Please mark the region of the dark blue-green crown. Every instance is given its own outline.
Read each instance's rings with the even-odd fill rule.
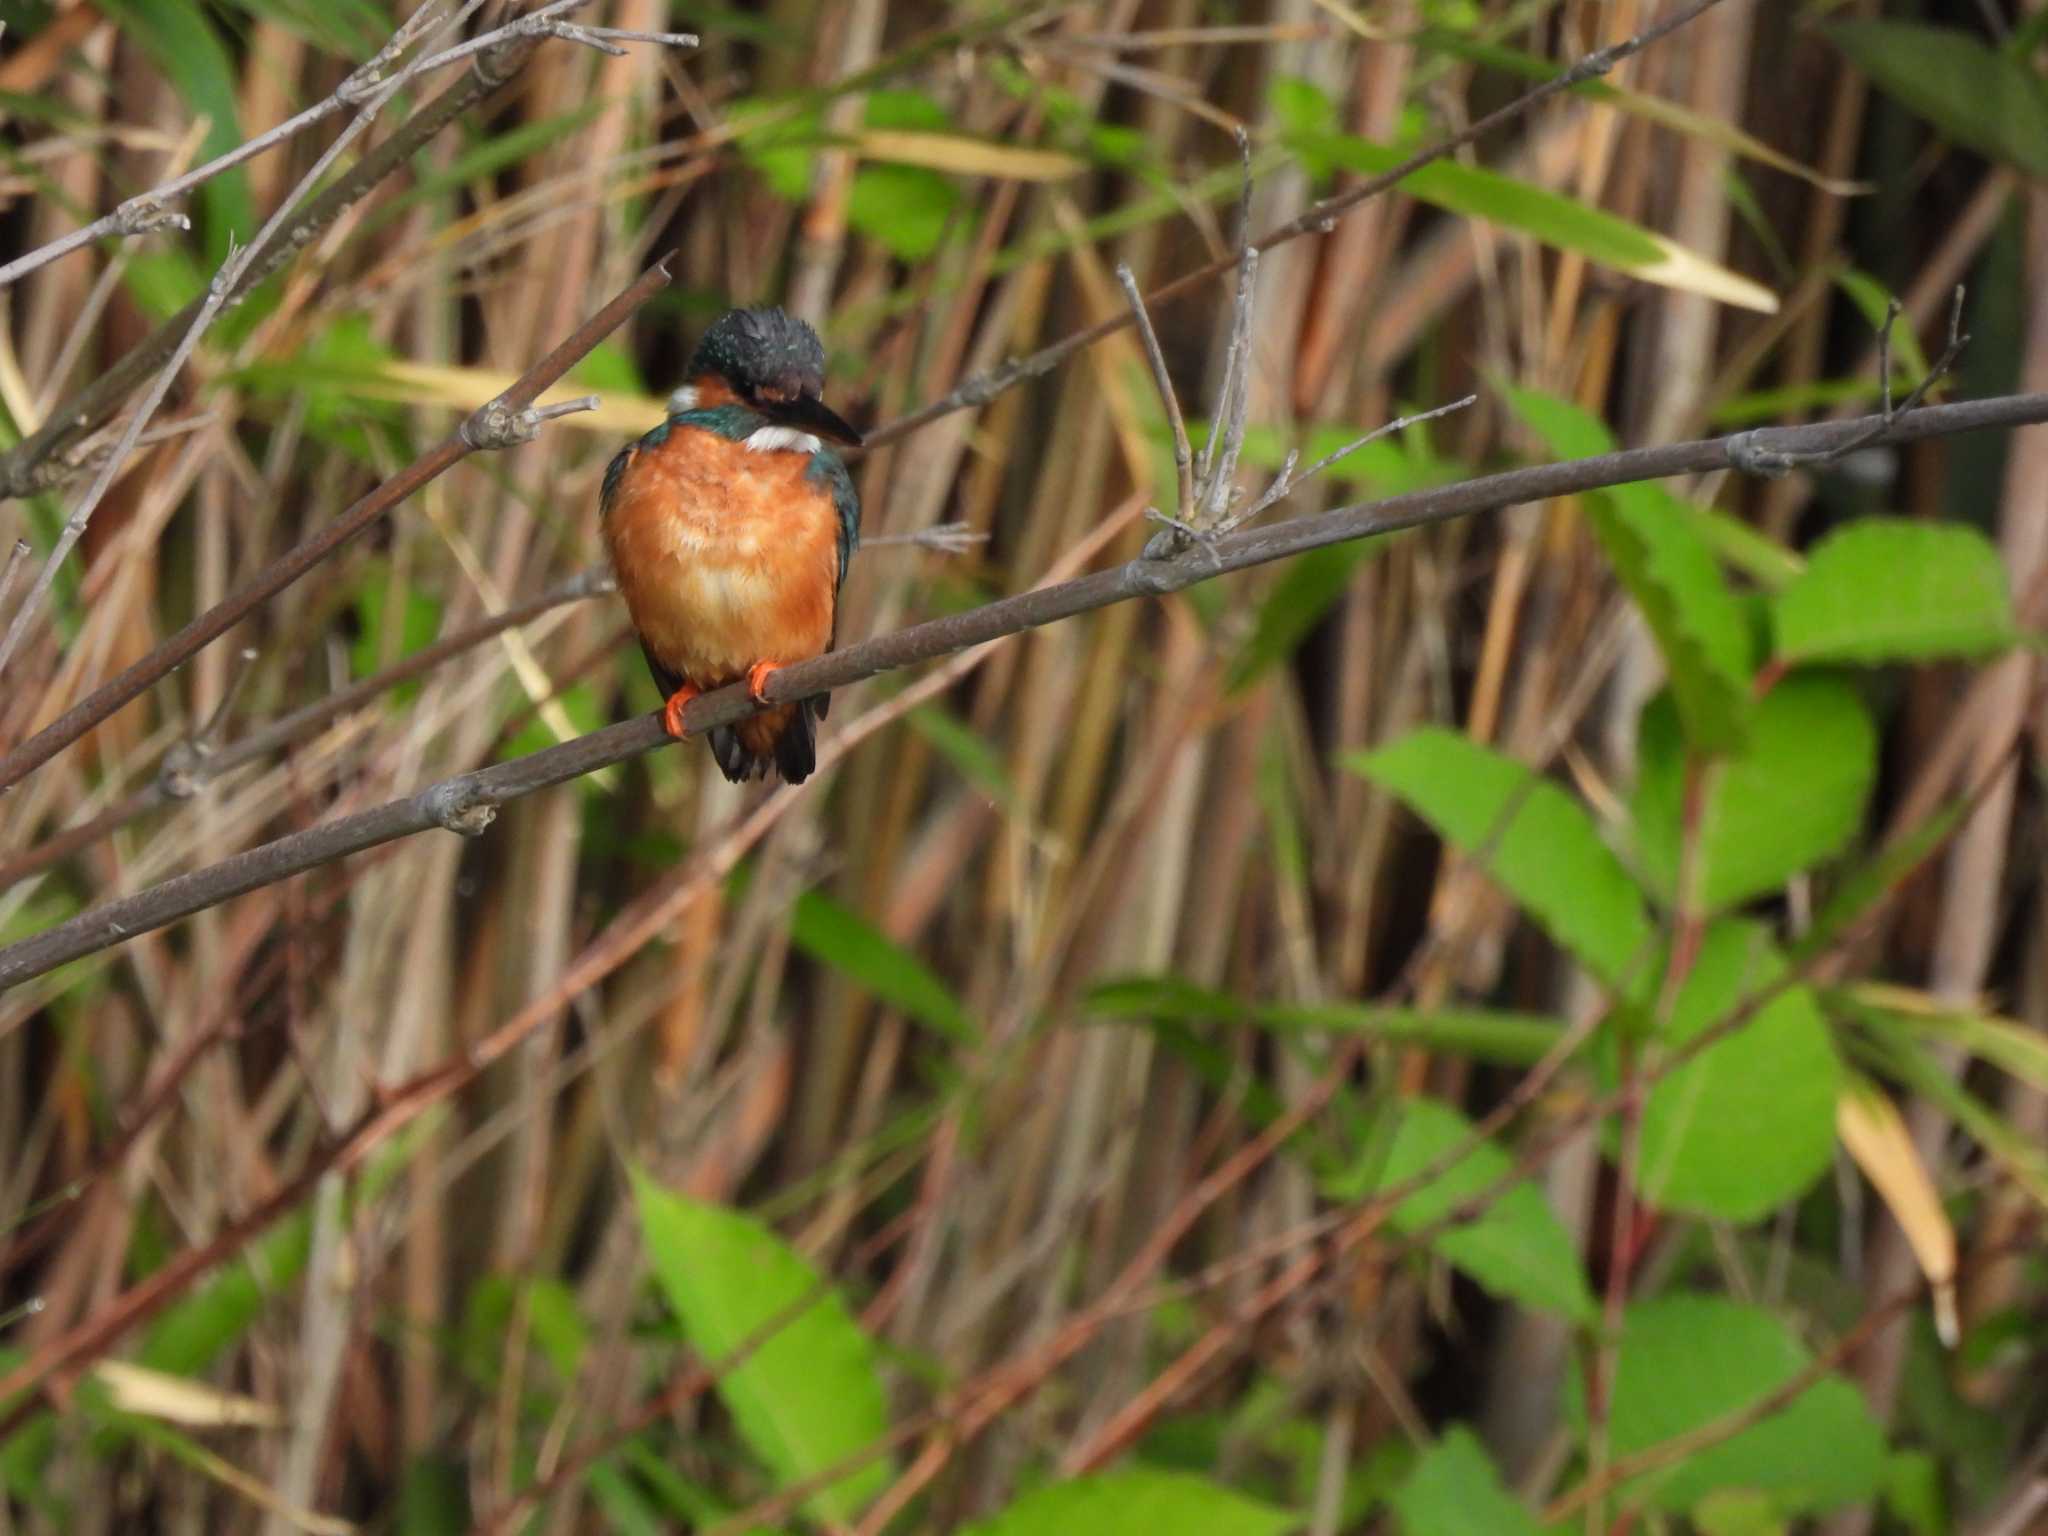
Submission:
[[[723,378],[744,398],[765,392],[787,398],[805,395],[815,398],[823,392],[825,361],[821,341],[809,325],[776,307],[731,310],[712,325],[700,341],[688,369],[692,378],[710,374]]]

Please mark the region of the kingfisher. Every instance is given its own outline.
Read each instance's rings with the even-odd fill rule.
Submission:
[[[827,653],[835,643],[838,596],[858,543],[859,503],[850,475],[827,441],[858,446],[861,436],[822,402],[825,358],[812,328],[778,307],[730,310],[708,329],[689,363],[686,382],[669,397],[667,420],[616,455],[602,477],[601,523],[609,557],[652,675],[665,696],[664,726],[671,737],[683,737],[683,709],[697,695],[743,680],[756,703],[766,704],[766,682],[779,667]],[[827,714],[828,695],[779,705],[708,733],[712,754],[724,776],[734,784],[776,769],[791,785],[804,781],[816,767],[816,722]]]

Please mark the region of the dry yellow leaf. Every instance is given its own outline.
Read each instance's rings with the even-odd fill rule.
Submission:
[[[953,135],[893,129],[861,129],[851,136],[851,145],[862,158],[928,168],[939,171],[1012,180],[1045,182],[1071,178],[1086,168],[1083,160],[1060,152],[1007,145]]]
[[[1957,1248],[1955,1233],[1913,1140],[1891,1099],[1866,1080],[1850,1078],[1837,1100],[1837,1129],[1842,1141],[1901,1227],[1931,1288],[1937,1332],[1946,1346],[1953,1349],[1960,1340],[1955,1287]]]

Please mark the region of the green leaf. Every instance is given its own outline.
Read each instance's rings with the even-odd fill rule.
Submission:
[[[1811,1365],[1811,1354],[1784,1323],[1764,1309],[1720,1297],[1674,1294],[1630,1306],[1619,1347],[1610,1418],[1613,1455],[1624,1459],[1748,1408]],[[1883,1436],[1856,1389],[1829,1375],[1782,1409],[1730,1438],[1625,1484],[1624,1499],[1676,1512],[1687,1511],[1718,1490],[1746,1489],[1770,1494],[1786,1514],[1823,1510],[1874,1497],[1882,1473]],[[1567,1406],[1576,1426],[1585,1425],[1583,1377],[1579,1370],[1570,1381]]]
[[[1808,930],[1792,949],[1793,962],[1800,965],[1831,947],[1846,929],[1858,922],[1925,863],[1941,847],[1964,820],[1972,805],[1971,797],[1960,794],[1845,872]]]
[[[1028,821],[1031,814],[1016,790],[1003,756],[996,746],[966,723],[935,704],[916,707],[907,718],[908,724],[972,783],[979,787],[1010,816]]]
[[[1206,1478],[1143,1467],[1047,1485],[1022,1496],[996,1516],[964,1528],[959,1536],[1123,1536],[1136,1532],[1170,1533],[1174,1536],[1281,1536],[1304,1523],[1298,1514],[1252,1499]]]
[[[1409,174],[1398,183],[1402,193],[1449,212],[1524,233],[1556,249],[1568,251],[1650,283],[1709,296],[1725,303],[1767,313],[1777,310],[1777,299],[1768,289],[1651,230],[1562,194],[1494,171],[1441,160]],[[1327,132],[1306,116],[1300,128],[1284,133],[1288,148],[1318,177],[1338,168],[1369,177],[1389,172],[1409,157],[1406,151],[1353,136]]]
[[[1515,1185],[1471,1220],[1449,1225],[1428,1240],[1428,1247],[1495,1295],[1590,1326],[1599,1312],[1582,1270],[1574,1241],[1535,1184],[1524,1182]],[[1378,1168],[1330,1181],[1336,1197],[1352,1201],[1416,1177],[1469,1138],[1473,1126],[1460,1113],[1439,1101],[1418,1098],[1401,1102],[1393,1140]],[[1390,1220],[1401,1233],[1416,1233],[1444,1219],[1462,1203],[1487,1190],[1511,1170],[1512,1158],[1489,1140],[1482,1143],[1398,1204]]]
[[[1382,540],[1363,540],[1338,544],[1306,553],[1290,562],[1261,603],[1254,632],[1231,662],[1225,686],[1231,692],[1240,691],[1291,656],[1345,592],[1357,567],[1385,546]]]
[[[1653,932],[1641,893],[1599,834],[1584,808],[1555,784],[1531,774],[1526,767],[1446,729],[1425,726],[1372,753],[1349,755],[1345,765],[1390,789],[1448,840],[1469,854],[1535,916],[1549,934],[1603,980],[1618,986],[1630,978],[1649,950]]]
[[[848,198],[847,217],[851,226],[878,242],[893,255],[908,262],[929,257],[938,247],[962,202],[960,193],[946,176],[925,168],[891,164],[869,164],[856,171]]]
[[[310,1249],[311,1219],[303,1209],[286,1218],[248,1254],[229,1263],[206,1284],[165,1312],[149,1329],[136,1357],[139,1364],[172,1375],[200,1375],[256,1322],[273,1297],[294,1285],[306,1264]]]
[[[1772,612],[1778,653],[1788,662],[1876,663],[1986,654],[2008,647],[2018,639],[2006,573],[1997,550],[1979,531],[1963,525],[1896,518],[1865,518],[1842,527],[1813,548],[1805,572],[1777,595]]]
[[[1887,1511],[1914,1536],[1946,1536],[1951,1528],[1946,1503],[1942,1466],[1930,1452],[1923,1450],[1894,1451],[1887,1459],[1885,1467],[1884,1505]]]
[[[1802,1193],[1831,1163],[1835,1138],[1835,1106],[1843,1070],[1818,1006],[1807,987],[1790,987],[1756,1012],[1748,1021],[1655,1083],[1645,1102],[1640,1125],[1639,1183],[1644,1199],[1655,1206],[1733,1221],[1754,1220]],[[1658,1037],[1665,1046],[1678,1047],[1723,1019],[1783,974],[1783,962],[1761,926],[1732,918],[1711,925]]]
[[[1452,1428],[1418,1461],[1405,1483],[1390,1497],[1405,1536],[1538,1536],[1542,1529],[1527,1509],[1510,1494],[1476,1436],[1461,1424]]]
[[[1946,1011],[1932,1006],[1885,1007],[1886,993],[1874,988],[1867,995],[1852,995],[1850,1000],[1860,1009],[1874,1009],[1924,1039],[1953,1044],[2048,1094],[2048,1035],[2015,1021],[1999,1017]]]
[[[835,1290],[824,1289],[811,1265],[756,1219],[674,1194],[636,1170],[632,1183],[654,1273],[696,1352],[718,1367],[747,1349],[746,1357],[719,1375],[717,1390],[747,1444],[785,1487],[808,1478],[874,1444],[888,1429],[887,1409],[871,1342]],[[802,1508],[820,1523],[851,1523],[891,1479],[889,1457],[879,1456],[806,1497]]]
[[[798,897],[791,915],[791,938],[806,953],[850,977],[888,1004],[959,1044],[973,1044],[981,1034],[966,1009],[941,978],[912,953],[898,945],[849,908],[817,890],[807,890]]]
[[[1844,848],[1860,826],[1876,772],[1876,730],[1854,689],[1831,677],[1802,675],[1785,679],[1758,702],[1750,722],[1751,740],[1739,753],[1721,760],[1694,763],[1700,775],[1698,817],[1686,905],[1701,912],[1714,912],[1779,889],[1787,879]],[[1643,866],[1664,891],[1676,894],[1681,872],[1687,765],[1686,743],[1669,693],[1655,697],[1642,713],[1634,810]]]
[[[1828,37],[1882,88],[1955,142],[2040,176],[2048,176],[2048,95],[2021,60],[2005,57],[1961,30],[1903,22],[1851,21],[1824,28]]]
[[[1686,504],[1659,484],[1642,483],[1595,493],[1585,499],[1590,524],[1623,583],[1644,614],[1666,662],[1689,740],[1702,752],[1727,751],[1741,744],[1745,731],[1751,670],[1751,636],[1741,608],[1721,575],[1711,542]],[[1577,458],[1612,452],[1615,443],[1603,424],[1576,405],[1536,391],[1507,386],[1511,408],[1563,458]]]
[[[1407,1009],[1345,1004],[1261,1004],[1201,987],[1171,975],[1120,977],[1093,986],[1082,1003],[1089,1013],[1188,1022],[1243,1020],[1276,1032],[1310,1032],[1357,1035],[1393,1043],[1411,1043],[1510,1065],[1529,1065],[1542,1057],[1558,1040],[1565,1026],[1555,1017],[1476,1008]]]
[[[1873,276],[1856,268],[1845,268],[1835,274],[1835,282],[1855,305],[1874,334],[1882,332],[1892,314],[1890,306],[1895,296]],[[1928,361],[1911,326],[1894,323],[1892,336],[1893,372],[1896,378],[1910,386],[1918,383],[1929,371]]]
[[[192,117],[206,117],[209,126],[197,158],[206,162],[229,152],[241,144],[235,74],[230,58],[209,16],[194,0],[107,0],[100,10],[138,43],[163,73]],[[208,181],[198,192],[207,215],[207,245],[212,261],[225,259],[230,234],[246,239],[254,233],[255,221],[245,172],[239,167]]]

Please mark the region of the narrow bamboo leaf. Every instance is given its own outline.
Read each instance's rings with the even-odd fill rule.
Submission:
[[[1855,268],[1844,268],[1835,274],[1835,283],[1857,307],[1874,334],[1883,331],[1891,314],[1890,306],[1895,296],[1872,275]],[[1929,370],[1928,360],[1911,326],[1895,323],[1892,328],[1891,349],[1893,356],[1893,372],[1908,388],[1922,380]]]
[[[1043,1486],[1014,1501],[1003,1513],[964,1528],[960,1536],[1122,1536],[1135,1532],[1169,1532],[1176,1536],[1282,1536],[1303,1524],[1303,1516],[1251,1498],[1204,1477],[1140,1467]]]
[[[229,1263],[202,1287],[169,1309],[149,1329],[135,1358],[149,1368],[180,1375],[199,1375],[251,1327],[274,1296],[295,1284],[304,1269],[310,1249],[311,1218],[303,1209],[286,1218],[247,1256]]]
[[[1525,1182],[1513,1186],[1474,1218],[1448,1226],[1427,1240],[1430,1249],[1495,1295],[1590,1325],[1599,1312],[1582,1270],[1575,1243],[1536,1185]],[[1421,1174],[1470,1138],[1472,1124],[1450,1106],[1427,1098],[1401,1102],[1392,1143],[1379,1165],[1330,1180],[1332,1194],[1353,1201]],[[1408,1234],[1432,1226],[1505,1176],[1513,1164],[1507,1152],[1490,1142],[1484,1142],[1398,1204],[1391,1219],[1396,1229]]]
[[[211,19],[195,0],[108,0],[100,9],[142,47],[169,81],[190,115],[207,119],[207,130],[198,159],[208,161],[235,149],[242,139],[237,112],[238,102],[234,68]],[[246,175],[239,167],[207,182],[198,194],[207,214],[207,244],[210,258],[217,262],[226,256],[230,235],[247,240],[254,232],[254,219]]]
[[[1001,753],[989,740],[938,705],[923,705],[911,711],[907,722],[969,781],[977,785],[1009,815],[1029,820],[1029,811],[1017,792]]]
[[[1638,1178],[1643,1198],[1653,1205],[1731,1221],[1754,1220],[1799,1195],[1831,1165],[1842,1067],[1811,991],[1793,986],[1771,1000],[1742,1026],[1658,1080],[1645,1101],[1641,1119]],[[1761,926],[1737,919],[1713,923],[1657,1037],[1667,1047],[1678,1047],[1719,1022],[1783,974],[1783,963]]]
[[[1749,743],[1730,757],[1699,763],[1698,815],[1690,868],[1688,906],[1713,913],[1780,889],[1788,879],[1842,849],[1859,829],[1876,773],[1876,730],[1855,690],[1829,676],[1801,676],[1788,678],[1759,700],[1751,716]],[[1638,780],[1633,805],[1642,865],[1665,893],[1677,893],[1685,834],[1687,745],[1671,695],[1665,692],[1645,707],[1639,732]]]
[[[1419,1459],[1403,1485],[1390,1496],[1403,1536],[1525,1536],[1538,1536],[1542,1529],[1533,1515],[1510,1492],[1476,1436],[1463,1425],[1455,1425]]]
[[[1399,188],[1418,200],[1456,214],[1521,232],[1557,249],[1570,251],[1649,283],[1708,296],[1722,303],[1771,314],[1779,305],[1771,290],[1657,233],[1565,195],[1490,170],[1442,160],[1404,177]],[[1387,172],[1407,157],[1403,151],[1348,135],[1335,135],[1310,143],[1295,142],[1309,161],[1369,176]]]
[[[801,949],[860,983],[883,1001],[959,1044],[972,1044],[980,1033],[964,1006],[934,971],[846,906],[815,890],[807,890],[796,899],[791,918],[791,937]]]
[[[1426,726],[1373,753],[1350,755],[1344,765],[1391,790],[1451,842],[1469,854],[1536,917],[1550,935],[1604,981],[1617,986],[1628,980],[1645,959],[1654,935],[1643,897],[1582,806],[1555,784],[1531,774],[1527,768],[1451,731]]]
[[[1786,155],[1725,119],[1689,109],[1681,104],[1597,79],[1587,79],[1572,87],[1573,94],[1605,104],[1799,178],[1836,196],[1853,196],[1869,189],[1867,184],[1830,177]],[[1534,81],[1549,81],[1561,72],[1555,60],[1476,39],[1443,27],[1427,27],[1414,39],[1420,48],[1442,52]]]
[[[636,1171],[633,1182],[640,1219],[655,1277],[700,1356],[720,1366],[747,1350],[745,1358],[720,1372],[717,1389],[746,1443],[784,1486],[812,1478],[885,1435],[889,1416],[870,1341],[835,1290],[823,1288],[813,1267],[767,1228],[747,1215],[689,1200]],[[819,1523],[851,1523],[891,1478],[889,1459],[881,1456],[810,1494],[801,1507]]]
[[[1962,822],[1971,802],[1960,796],[1891,841],[1849,871],[1825,903],[1808,931],[1791,952],[1794,964],[1799,964],[1831,947],[1846,929],[1864,917],[1940,848]]]
[[[1082,1003],[1088,1013],[1189,1022],[1243,1020],[1276,1032],[1348,1034],[1401,1043],[1413,1043],[1511,1065],[1527,1065],[1537,1060],[1556,1043],[1565,1025],[1554,1017],[1476,1008],[1407,1009],[1341,1004],[1263,1004],[1199,986],[1174,976],[1117,978],[1095,985]]]
[[[1674,1293],[1629,1307],[1619,1348],[1609,1420],[1613,1455],[1622,1459],[1705,1427],[1754,1404],[1811,1365],[1812,1354],[1785,1323],[1765,1309],[1718,1297]],[[1623,1499],[1684,1513],[1718,1490],[1745,1489],[1771,1494],[1783,1512],[1804,1514],[1873,1498],[1882,1475],[1884,1439],[1858,1391],[1837,1376],[1827,1376],[1775,1414],[1729,1438],[1624,1484]],[[1566,1403],[1575,1426],[1585,1426],[1583,1366],[1571,1378]]]
[[[1364,540],[1339,544],[1309,552],[1291,560],[1261,604],[1253,632],[1233,659],[1226,676],[1226,687],[1233,692],[1241,691],[1294,653],[1347,589],[1357,568],[1384,547],[1383,540]]]
[[[1993,1015],[1961,1012],[1945,1007],[1929,993],[1872,983],[1854,987],[1847,996],[1861,1010],[1878,1010],[1890,1015],[1921,1038],[1957,1043],[1971,1054],[2048,1093],[2048,1036],[2017,1021]]]
[[[1805,572],[1776,596],[1773,614],[1777,651],[1787,662],[1877,663],[1987,654],[2010,646],[2019,639],[2005,569],[1995,546],[1972,527],[1899,518],[1868,518],[1847,524],[1812,549]]]
[[[2023,1133],[1969,1090],[1917,1040],[1900,1026],[1881,1041],[1885,1070],[1908,1090],[1925,1096],[1961,1125],[2036,1203],[2048,1211],[2048,1156],[2035,1137]]]
[[[2048,176],[2048,96],[2022,60],[2002,55],[1961,30],[1905,22],[1868,20],[1838,23],[1824,29],[1827,36],[1885,91],[1931,123],[1943,136],[2037,176]]]
[[[1589,522],[1620,579],[1644,614],[1666,663],[1689,740],[1699,752],[1722,752],[1740,746],[1746,731],[1752,647],[1748,623],[1717,565],[1713,549],[1679,499],[1660,485],[1645,483],[1594,494],[1585,499]],[[1614,443],[1605,426],[1578,406],[1540,392],[1508,386],[1511,408],[1562,457],[1580,457],[1613,451]]]

